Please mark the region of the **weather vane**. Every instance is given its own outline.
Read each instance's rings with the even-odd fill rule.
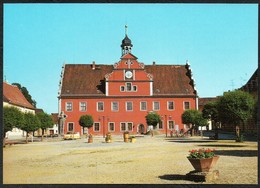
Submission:
[[[127,35],[127,27],[129,26],[125,25],[125,35]]]

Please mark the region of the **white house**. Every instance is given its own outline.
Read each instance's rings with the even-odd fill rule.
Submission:
[[[5,82],[3,82],[3,106],[12,106],[17,108],[22,112],[24,113],[29,112],[35,114],[35,109],[33,105],[29,103],[17,86],[11,85]],[[17,128],[13,128],[13,130],[6,133],[6,136],[9,138],[16,137],[20,137],[25,136],[25,132]]]

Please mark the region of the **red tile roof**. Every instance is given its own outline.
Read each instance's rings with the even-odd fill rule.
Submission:
[[[57,124],[58,122],[58,113],[51,113],[51,116],[54,123]]]
[[[217,100],[217,97],[209,97],[205,98],[199,98],[198,100],[198,104],[199,110],[201,110],[202,111],[205,105],[209,102],[213,102]]]
[[[66,64],[65,67],[62,83],[61,93],[61,97],[66,96],[105,96],[105,80],[104,78],[107,73],[111,73],[113,70],[113,65],[95,65],[96,69],[92,69],[92,64]],[[153,76],[153,96],[172,95],[181,95],[179,96],[189,95],[196,96],[195,91],[191,82],[192,81],[188,74],[187,65],[148,65],[144,67],[144,68],[147,73],[151,73]]]
[[[5,82],[3,82],[3,97],[4,101],[10,103],[10,104],[31,109],[35,109],[32,104],[29,103],[24,96],[17,86],[15,86],[8,84]]]

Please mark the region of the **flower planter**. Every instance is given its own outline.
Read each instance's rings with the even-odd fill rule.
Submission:
[[[90,134],[88,137],[88,143],[93,143],[93,136]]]
[[[135,143],[136,142],[136,138],[131,138],[130,141],[131,143]]]
[[[200,172],[208,172],[210,169],[214,167],[216,163],[219,158],[219,156],[215,156],[211,158],[204,158],[200,159],[192,158],[188,158],[188,159],[192,165],[194,167],[195,171]]]
[[[108,143],[111,143],[112,141],[112,137],[111,133],[107,133],[106,136],[105,140],[107,144]]]
[[[129,138],[129,133],[125,132],[124,131],[123,137],[124,135],[124,142],[128,142]]]
[[[93,138],[89,138],[88,141],[88,143],[93,143]]]

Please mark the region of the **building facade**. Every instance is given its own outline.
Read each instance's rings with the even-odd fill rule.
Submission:
[[[17,86],[12,85],[5,82],[3,82],[3,106],[12,107],[10,106],[18,108],[21,112],[26,113],[31,113],[35,114],[35,110],[36,110],[33,105],[28,102],[22,93]],[[17,128],[13,128],[12,131],[8,131],[6,134],[7,137],[20,136],[25,136],[25,134],[23,130]]]
[[[121,134],[125,131],[135,134],[138,133],[145,133],[148,128],[145,117],[150,112],[157,112],[161,117],[162,123],[157,126],[158,132],[165,133],[171,130],[184,131],[189,128],[182,123],[181,116],[186,109],[198,109],[197,93],[189,64],[181,65],[158,65],[155,63],[148,65],[138,61],[138,58],[132,54],[132,44],[126,33],[121,45],[122,55],[119,61],[112,65],[97,64],[94,62],[91,64],[64,64],[62,68],[60,86],[58,99],[59,103],[59,114],[64,113],[66,118],[60,125],[60,134],[70,131],[83,133],[82,129],[78,122],[81,115],[89,114],[93,117],[94,121],[93,127],[88,131],[95,135],[104,135],[108,132],[115,134]]]

